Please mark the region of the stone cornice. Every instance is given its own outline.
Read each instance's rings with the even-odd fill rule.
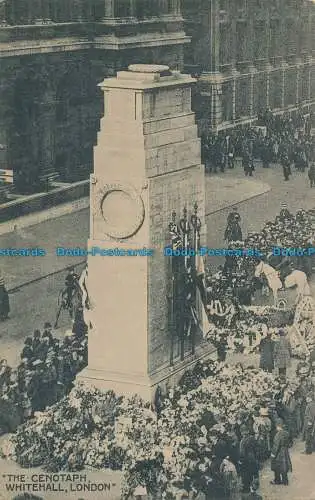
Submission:
[[[83,50],[93,48],[93,43],[90,41],[83,41],[76,37],[69,37],[51,40],[27,41],[19,41],[7,43],[0,43],[0,58],[8,57],[38,54],[46,53],[63,52]]]
[[[0,58],[8,57],[47,53],[77,51],[90,49],[115,50],[120,50],[145,47],[154,47],[172,45],[179,45],[189,43],[191,39],[183,32],[178,33],[160,34],[148,34],[129,37],[99,36],[92,40],[82,40],[82,37],[73,37],[57,38],[42,40],[26,40],[11,42],[4,42],[0,43]]]
[[[119,50],[146,47],[152,47],[170,45],[186,44],[190,42],[190,37],[186,36],[184,32],[179,33],[167,34],[163,35],[157,34],[156,35],[152,34],[130,37],[122,37],[120,38],[112,36],[96,37],[93,43],[93,47],[98,49]]]

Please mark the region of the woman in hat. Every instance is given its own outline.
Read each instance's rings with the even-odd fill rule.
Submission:
[[[274,479],[270,484],[279,485],[288,485],[288,472],[292,472],[292,465],[290,457],[289,450],[290,439],[289,434],[283,427],[283,422],[279,420],[277,423],[277,432],[274,439],[271,455],[271,469],[274,473]]]
[[[5,286],[4,278],[0,276],[0,320],[3,321],[7,319],[8,319],[10,310],[9,298],[8,293]]]

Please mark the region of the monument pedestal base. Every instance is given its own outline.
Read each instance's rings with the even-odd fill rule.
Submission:
[[[117,372],[94,368],[85,367],[76,377],[77,382],[82,382],[104,391],[113,390],[116,395],[130,397],[136,394],[146,401],[153,402],[156,390],[159,385],[164,394],[168,388],[176,386],[178,382],[185,372],[196,364],[197,361],[205,361],[215,354],[215,350],[212,344],[208,343],[202,345],[197,347],[194,355],[188,355],[182,360],[176,361],[173,366],[165,366],[150,376],[135,374]]]
[[[103,391],[113,390],[117,396],[122,396],[131,397],[136,394],[146,401],[152,401],[155,391],[154,385],[150,378],[145,376],[120,373],[116,372],[110,372],[105,370],[86,367],[77,375],[76,380],[93,386]]]

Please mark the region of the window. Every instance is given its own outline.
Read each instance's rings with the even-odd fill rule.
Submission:
[[[264,59],[266,56],[266,26],[264,22],[259,22],[261,23],[256,23],[254,27],[254,59]]]
[[[278,57],[281,53],[281,47],[279,34],[280,32],[280,21],[278,20],[271,20],[270,27],[270,57]]]
[[[230,62],[231,52],[231,26],[228,24],[224,23],[220,23],[220,54],[219,58],[221,66],[222,65],[227,64]]]
[[[250,93],[249,84],[249,80],[246,76],[246,78],[241,78],[237,80],[236,97],[236,119],[240,118],[243,116],[247,116],[250,114],[249,103],[249,97]]]
[[[270,105],[271,109],[281,108],[282,106],[282,72],[280,71],[275,71],[271,73],[270,78]]]
[[[267,87],[266,76],[263,72],[263,74],[259,74],[255,76],[254,81],[254,113],[257,114],[262,110],[266,109],[267,97]]]
[[[222,99],[221,103],[222,107],[222,120],[225,121],[231,121],[233,118],[233,86],[232,82],[224,82],[222,86]]]
[[[285,83],[284,87],[285,95],[285,104],[286,106],[291,105],[295,105],[296,103],[297,78],[297,70],[294,68],[287,70],[285,76]]]
[[[238,22],[236,26],[236,60],[240,62],[246,60],[246,23],[242,22]]]
[[[128,17],[131,15],[130,0],[115,0],[114,5],[114,16],[118,18],[123,17],[121,18]]]
[[[300,99],[304,101],[309,99],[309,94],[310,74],[310,68],[309,66],[305,66],[302,71],[301,74],[301,79],[300,84],[301,82],[300,91]]]

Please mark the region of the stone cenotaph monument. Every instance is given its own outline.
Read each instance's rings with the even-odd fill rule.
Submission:
[[[205,241],[205,189],[204,168],[200,159],[200,146],[194,114],[191,110],[191,87],[194,81],[190,76],[170,71],[167,66],[145,65],[130,65],[128,71],[119,71],[117,77],[105,80],[99,85],[104,93],[105,113],[101,122],[94,159],[94,173],[91,177],[90,206],[90,229],[87,288],[91,302],[91,326],[88,344],[88,366],[80,373],[78,378],[103,389],[112,389],[119,394],[130,395],[136,393],[150,401],[157,386],[175,382],[187,367],[209,354],[210,346],[201,340],[196,347],[194,354],[187,353],[184,359],[175,359],[170,367],[170,335],[168,292],[170,279],[168,258],[164,256],[164,247],[170,244],[169,224],[173,210],[181,214],[185,205],[189,210],[196,201],[203,229],[200,240]],[[120,255],[135,250],[145,253],[144,249],[152,250],[153,255]],[[101,248],[107,255],[101,256]]]

